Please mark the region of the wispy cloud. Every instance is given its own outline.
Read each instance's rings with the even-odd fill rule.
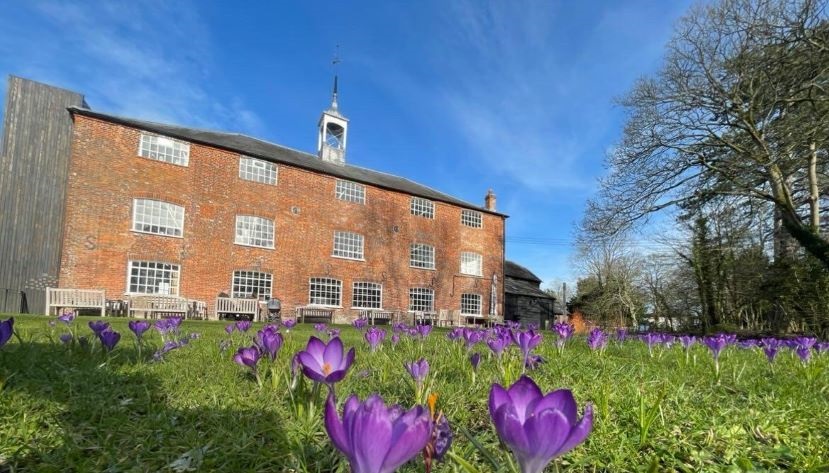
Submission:
[[[167,2],[155,0],[121,2],[90,2],[71,4],[54,1],[35,2],[28,6],[29,13],[37,16],[37,20],[28,24],[28,29],[0,40],[0,48],[7,58],[0,63],[8,72],[48,82],[84,93],[91,107],[113,113],[159,121],[203,127],[236,130],[255,134],[261,132],[263,127],[257,115],[237,98],[216,99],[206,87],[214,73],[211,55],[211,37],[194,4],[187,2]]]

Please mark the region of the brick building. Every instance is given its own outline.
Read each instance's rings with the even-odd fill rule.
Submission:
[[[91,110],[78,94],[11,77],[4,124],[4,142],[21,142],[25,132],[43,136],[43,130],[68,130],[68,145],[46,152],[38,169],[25,145],[0,157],[4,170],[15,167],[20,176],[3,182],[2,194],[38,192],[39,181],[48,173],[50,185],[64,188],[54,194],[48,222],[41,222],[36,207],[23,200],[8,210],[35,228],[60,222],[44,244],[53,247],[46,263],[26,263],[25,230],[0,217],[0,237],[17,245],[14,258],[25,274],[57,279],[59,287],[104,289],[109,300],[137,294],[168,294],[208,302],[210,311],[217,295],[223,291],[234,297],[280,297],[286,312],[297,306],[316,305],[334,307],[339,321],[355,315],[362,308],[402,311],[448,309],[471,315],[503,314],[504,237],[506,216],[496,211],[494,193],[487,193],[484,206],[473,205],[403,178],[346,164],[348,121],[337,108],[336,81],[331,107],[321,115],[316,156],[239,134],[200,130],[115,116]],[[22,287],[27,281],[11,281]],[[4,252],[0,259],[13,259]]]

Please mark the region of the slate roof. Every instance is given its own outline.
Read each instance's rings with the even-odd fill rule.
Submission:
[[[537,285],[543,281],[539,278],[528,269],[511,261],[507,260],[506,259],[504,267],[504,273],[505,277],[511,277],[533,282]]]
[[[506,259],[504,266],[504,289],[506,294],[520,295],[548,299],[556,299],[546,293],[539,288],[541,281],[539,278],[526,268]]]
[[[506,294],[519,295],[547,299],[555,299],[554,297],[539,289],[537,286],[530,282],[505,276],[504,281],[504,289]]]
[[[488,210],[483,207],[469,203],[412,181],[405,178],[352,165],[340,165],[323,161],[314,155],[240,134],[197,129],[129,118],[93,111],[87,108],[69,107],[70,113],[91,117],[191,142],[215,147],[274,162],[281,163],[357,182],[463,207],[503,217],[508,215]]]

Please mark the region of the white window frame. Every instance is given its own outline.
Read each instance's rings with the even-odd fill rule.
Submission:
[[[483,277],[483,259],[481,254],[473,252],[461,252],[460,257],[460,273],[462,274]]]
[[[462,209],[461,216],[461,221],[462,225],[472,228],[476,228],[478,229],[482,228],[483,217],[481,212],[468,209]]]
[[[164,236],[183,238],[184,216],[184,207],[167,202],[150,199],[134,198],[133,201],[132,224],[132,231],[140,233],[145,233]]]
[[[269,185],[276,185],[278,181],[278,168],[276,164],[271,162],[243,155],[240,155],[239,168],[239,177],[244,180]]]
[[[414,312],[425,311],[430,312],[434,311],[435,294],[433,289],[421,287],[413,287],[409,289],[409,311]]]
[[[412,196],[410,204],[410,213],[413,215],[422,217],[430,219],[434,219],[435,213],[434,202],[430,200],[424,198]]]
[[[309,278],[309,305],[331,307],[342,307],[342,281],[337,279],[325,277]],[[332,304],[331,302],[337,302]]]
[[[145,158],[185,167],[189,166],[189,161],[190,143],[165,136],[146,132],[142,132],[139,141],[139,146],[138,155]]]
[[[333,250],[332,256],[339,258],[364,261],[364,239],[363,235],[354,232],[338,231],[334,231]]]
[[[435,270],[435,247],[427,244],[419,243],[415,243],[410,245],[410,267],[421,269],[426,269]]]
[[[361,204],[365,204],[366,200],[365,191],[365,186],[359,183],[347,180],[337,179],[335,187],[335,197],[339,200]]]
[[[368,281],[354,281],[352,291],[352,309],[367,309],[382,310],[383,304],[383,288],[382,284]],[[358,295],[361,297],[358,302]]]
[[[179,295],[180,287],[181,273],[179,264],[156,261],[133,260],[129,260],[127,265],[126,284],[126,294],[147,294],[177,296]],[[152,285],[148,282],[151,280],[155,282]],[[143,284],[141,281],[142,275],[144,279]],[[154,291],[149,291],[150,288],[154,288]],[[144,275],[140,274],[144,269]],[[133,277],[137,278],[133,283]]]
[[[275,249],[275,221],[261,217],[249,215],[236,215],[235,234],[234,243],[239,245],[271,249]]]
[[[462,315],[477,316],[481,316],[483,312],[483,299],[481,294],[469,293],[462,293],[460,305]]]
[[[272,289],[273,277],[272,273],[249,270],[237,270],[233,272],[231,282],[231,292],[230,296],[234,298],[250,298],[253,293],[253,289],[257,289],[257,299],[262,300],[270,299],[272,295]]]

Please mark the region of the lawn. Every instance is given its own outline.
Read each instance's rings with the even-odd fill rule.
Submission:
[[[0,349],[0,471],[273,471],[349,472],[346,458],[333,447],[322,422],[326,388],[315,395],[311,382],[301,376],[292,390],[291,359],[315,333],[312,325],[299,325],[288,333],[275,363],[260,361],[261,384],[231,358],[238,348],[249,344],[260,323],[246,333],[226,334],[224,322],[184,321],[181,332],[200,334],[183,347],[171,351],[155,362],[152,355],[161,345],[160,335],[151,329],[140,356],[126,319],[105,319],[123,336],[112,352],[106,353],[98,343],[88,347],[59,341],[67,325],[49,326],[47,317],[15,316],[16,336]],[[693,345],[688,358],[680,345],[655,347],[652,357],[644,342],[611,340],[603,354],[589,350],[583,337],[570,340],[561,353],[556,349],[554,332],[543,332],[544,340],[535,350],[545,361],[528,373],[545,392],[560,388],[571,388],[582,413],[586,402],[594,403],[594,428],[586,442],[553,461],[548,471],[829,471],[829,353],[817,354],[805,365],[789,349],[782,349],[774,364],[768,363],[761,350],[728,346],[720,357],[720,377],[715,376],[712,357],[705,345]],[[379,350],[372,353],[359,330],[337,325],[346,348],[356,347],[356,358],[344,380],[335,385],[339,406],[352,392],[362,398],[377,392],[388,402],[410,407],[416,402],[413,381],[402,364],[424,357],[431,364],[426,391],[438,393],[437,408],[446,413],[455,437],[449,454],[433,471],[510,471],[515,467],[509,451],[500,442],[489,418],[488,395],[493,382],[510,384],[520,377],[522,362],[516,346],[508,349],[501,367],[484,342],[471,348],[483,356],[475,378],[464,342],[447,340],[447,330],[435,329],[424,341],[404,335],[397,345],[390,343],[391,331]],[[70,325],[77,335],[92,336],[88,322],[97,318],[80,317]],[[424,471],[423,461],[418,457],[400,471]]]

